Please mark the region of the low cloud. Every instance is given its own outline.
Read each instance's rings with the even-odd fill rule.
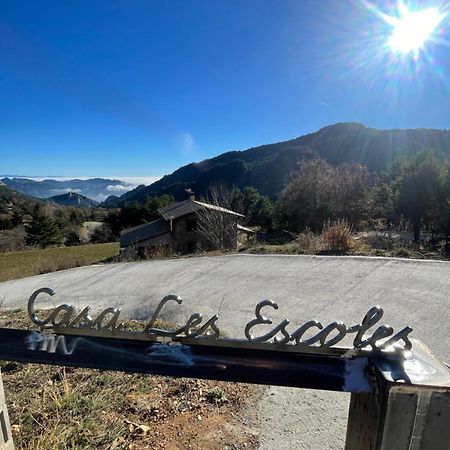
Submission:
[[[65,181],[69,181],[77,179],[78,180],[88,180],[93,178],[95,177],[78,177],[52,176],[15,176],[18,178],[23,178],[28,179],[39,182],[42,181],[46,180]]]
[[[17,175],[16,178],[23,178],[32,180],[37,181],[49,180],[62,181],[81,180],[85,181],[90,179],[97,178],[112,180],[117,180],[135,186],[142,184],[148,185],[153,183],[161,178],[161,176],[101,176],[99,175],[94,177],[76,176],[69,177],[65,176],[21,176]]]
[[[132,185],[133,188],[139,185],[149,185],[157,181],[162,177],[160,176],[144,176],[140,177],[111,177],[111,178],[119,180],[129,184]]]
[[[56,195],[65,194],[72,192],[81,194],[96,201],[101,202],[111,195],[121,196],[125,193],[130,191],[140,185],[144,185],[148,186],[161,178],[160,176],[120,177],[122,176],[98,176],[94,178],[106,180],[102,185],[98,186],[98,183],[92,184],[87,183],[86,187],[78,188],[71,188],[70,180],[80,180],[85,181],[95,177],[76,177],[51,176],[43,177],[37,176],[31,177],[21,176],[18,178],[24,178],[36,181],[53,180],[67,183],[63,186],[70,186],[53,189],[43,188],[42,197],[44,198]],[[120,182],[124,184],[111,184],[115,182]],[[79,186],[79,184],[72,184]]]
[[[67,188],[65,189],[52,189],[51,191],[55,193],[55,195],[69,193],[69,192],[78,193],[82,193],[82,189],[77,189]]]
[[[109,185],[105,188],[109,191],[119,191],[126,192],[132,189],[133,189],[134,186],[130,184],[130,185],[125,186],[123,185]]]
[[[93,199],[94,200],[95,200],[100,203],[104,201],[109,195],[112,195],[110,194],[106,195],[102,193],[97,194]]]

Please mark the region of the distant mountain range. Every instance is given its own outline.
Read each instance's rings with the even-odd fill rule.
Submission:
[[[120,195],[133,187],[130,184],[120,180],[101,178],[95,178],[84,180],[76,179],[59,181],[61,180],[48,179],[37,181],[32,179],[17,177],[5,177],[0,180],[6,185],[19,192],[32,196],[40,198],[47,198],[69,193],[69,192],[76,193],[100,202],[112,194]]]
[[[300,160],[314,156],[320,156],[333,165],[345,163],[360,163],[366,165],[370,171],[381,171],[398,155],[412,156],[422,149],[430,149],[443,156],[450,156],[450,131],[433,129],[405,129],[381,130],[370,128],[358,123],[340,123],[320,129],[319,131],[286,141],[257,147],[242,151],[231,151],[198,163],[192,163],[182,167],[148,186],[139,186],[135,189],[124,194],[119,198],[109,197],[103,206],[119,206],[128,201],[141,201],[150,195],[172,194],[177,200],[186,199],[185,189],[189,188],[199,195],[204,194],[211,183],[221,182],[239,187],[252,186],[256,188],[263,194],[274,197],[282,190],[288,177],[298,166]]]
[[[99,203],[87,197],[77,193],[70,192],[65,194],[50,197],[45,200],[56,203],[60,205],[78,207],[98,207]]]
[[[186,189],[191,189],[199,196],[205,194],[210,184],[219,182],[238,187],[253,186],[261,193],[274,198],[282,190],[291,174],[297,170],[298,164],[302,159],[320,156],[333,165],[348,163],[362,163],[372,171],[381,171],[398,155],[412,156],[422,149],[432,149],[437,155],[450,157],[450,130],[424,129],[404,129],[382,130],[367,127],[358,123],[339,123],[322,128],[316,132],[293,139],[277,143],[259,146],[242,151],[231,151],[197,163],[192,163],[182,167],[147,186],[141,185],[132,190],[127,191],[132,186],[124,181],[100,178],[60,181],[50,179],[39,181],[22,178],[5,177],[0,181],[18,191],[34,197],[47,198],[61,204],[95,206],[97,202],[106,198],[99,206],[106,207],[120,206],[129,201],[142,201],[149,196],[167,194],[173,195],[178,201],[187,198]],[[72,194],[80,194],[78,198]]]

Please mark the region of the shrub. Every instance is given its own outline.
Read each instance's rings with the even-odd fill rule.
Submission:
[[[329,222],[325,225],[321,235],[324,248],[324,250],[329,251],[335,253],[347,253],[351,249],[352,243],[352,230],[350,224],[345,220],[340,220],[333,222]]]
[[[90,239],[92,243],[106,243],[115,241],[115,238],[113,234],[109,225],[107,224],[103,224],[102,226],[94,230],[92,234]]]
[[[164,259],[169,258],[173,255],[172,251],[169,246],[160,244],[162,245],[158,245],[145,248],[142,253],[142,258],[145,259]]]
[[[299,253],[303,253],[312,254],[317,253],[321,248],[321,237],[314,233],[310,229],[306,229],[304,232],[300,233],[295,241],[299,248]]]
[[[395,241],[392,235],[379,233],[380,232],[371,233],[366,235],[362,238],[363,242],[371,248],[373,249],[391,251],[393,250],[395,245]]]
[[[0,253],[4,252],[17,251],[23,250],[26,246],[25,239],[25,232],[23,226],[13,228],[12,230],[0,230]]]
[[[68,232],[65,239],[65,245],[68,246],[77,246],[81,244],[80,238],[78,233],[74,230],[72,230]]]
[[[222,405],[228,402],[228,399],[226,393],[221,389],[217,387],[215,387],[207,392],[205,396],[205,399],[210,403],[217,405]]]

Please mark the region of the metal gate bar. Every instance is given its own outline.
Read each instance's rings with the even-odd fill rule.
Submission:
[[[21,362],[59,365],[183,377],[273,385],[350,392],[374,392],[374,387],[369,378],[369,358],[345,359],[337,356],[304,354],[196,344],[165,343],[109,338],[66,335],[59,335],[34,331],[0,328],[0,359]]]
[[[202,345],[201,339],[182,339],[168,343],[129,339],[43,332],[0,328],[0,360],[48,364],[142,373],[295,387],[347,392],[352,393],[349,413],[346,444],[346,450],[450,450],[450,371],[415,341],[413,351],[407,352],[401,357],[392,357],[386,352],[371,352],[353,357],[351,352],[347,355],[296,353],[276,350],[276,346],[270,345],[270,349],[227,346],[226,340]]]

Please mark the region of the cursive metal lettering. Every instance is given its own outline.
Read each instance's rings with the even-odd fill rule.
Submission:
[[[326,352],[341,342],[348,336],[353,334],[353,348],[374,351],[390,350],[402,351],[411,349],[412,344],[408,337],[413,328],[405,327],[394,335],[394,329],[387,325],[378,325],[384,313],[381,307],[375,306],[369,309],[361,323],[349,326],[339,321],[335,321],[325,326],[317,320],[309,320],[291,332],[287,329],[290,323],[287,317],[274,325],[272,319],[263,315],[262,310],[270,308],[278,311],[278,304],[269,300],[263,300],[255,306],[255,317],[246,324],[244,332],[247,341],[221,339],[225,345],[247,346],[251,348],[268,348],[267,345],[272,345],[271,349],[283,349],[291,351],[317,351]],[[127,331],[120,319],[121,309],[109,307],[100,312],[95,318],[90,315],[90,307],[86,306],[81,312],[76,313],[74,306],[64,303],[56,307],[45,317],[37,314],[35,307],[36,298],[42,294],[53,296],[55,292],[49,288],[40,288],[31,295],[28,302],[28,313],[32,322],[42,329],[52,329],[59,334],[97,335],[133,339],[154,340],[158,337],[171,341],[180,341],[184,339],[196,339],[205,344],[220,338],[218,315],[214,315],[204,322],[200,313],[192,313],[184,324],[175,329],[169,330],[157,328],[155,326],[163,308],[169,303],[181,305],[183,300],[175,295],[168,295],[160,301],[143,330],[139,332]],[[39,341],[40,349],[47,351],[73,351],[74,347],[67,348],[64,340],[59,337],[38,337],[48,341]],[[255,335],[254,330],[266,326],[271,326],[265,333]],[[36,336],[27,343],[30,347],[37,346]]]
[[[373,350],[382,350],[397,346],[402,341],[401,350],[411,350],[412,344],[408,337],[413,328],[406,327],[393,336],[394,329],[387,325],[382,325],[375,329],[370,336],[365,334],[380,321],[384,313],[382,308],[376,306],[369,310],[360,324],[348,327],[342,322],[333,322],[325,327],[320,322],[313,320],[306,322],[290,335],[286,328],[290,321],[285,319],[263,335],[255,337],[251,331],[256,325],[272,325],[272,319],[261,315],[261,308],[269,306],[276,310],[279,306],[270,300],[263,300],[255,308],[255,318],[248,323],[245,328],[245,335],[249,342],[261,343],[268,342],[273,338],[273,344],[289,344],[301,347],[309,347],[313,346],[325,348],[334,346],[340,342],[349,334],[356,333],[353,343],[354,349],[361,349],[369,347]],[[320,329],[314,336],[301,340],[305,333],[312,328]],[[275,337],[280,331],[284,338]]]

